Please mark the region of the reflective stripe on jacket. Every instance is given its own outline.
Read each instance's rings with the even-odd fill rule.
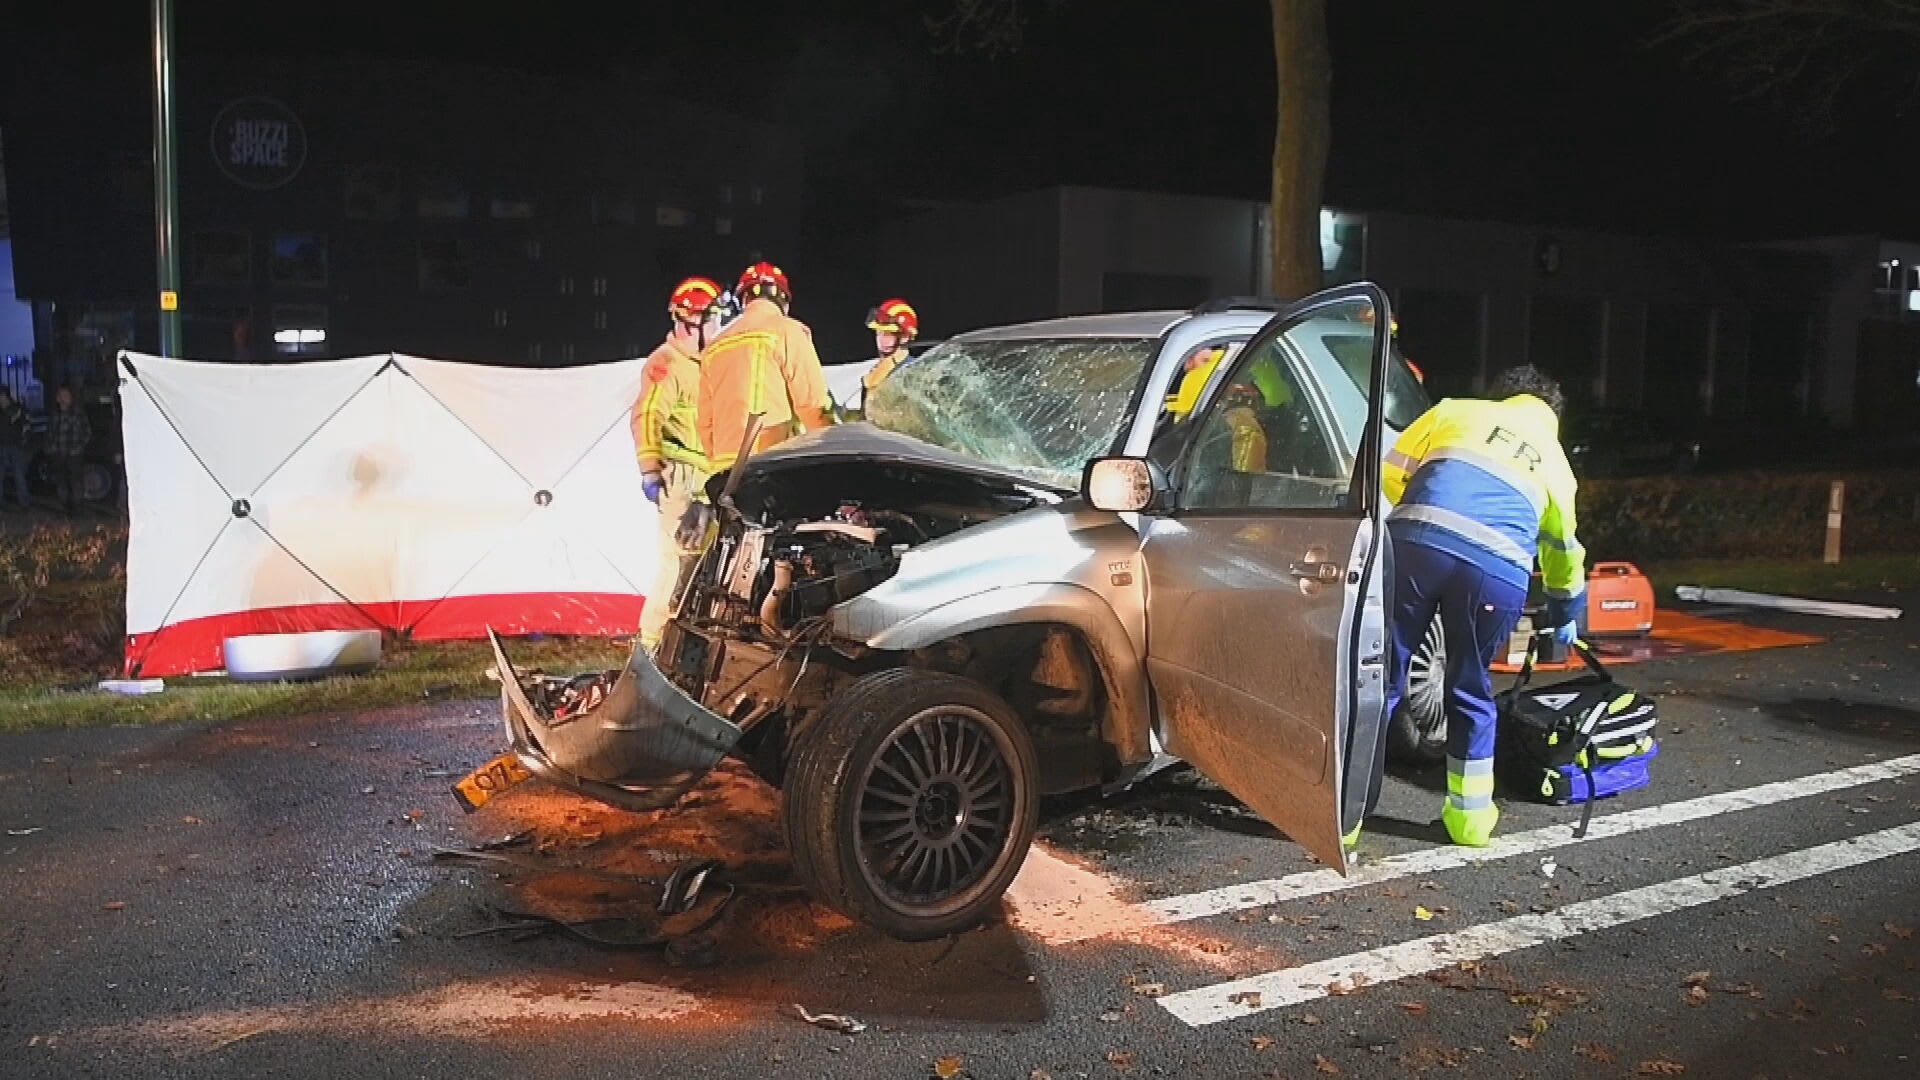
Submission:
[[[646,366],[644,388],[633,409],[631,422],[640,470],[660,472],[665,461],[675,461],[705,472],[708,467],[698,433],[698,403],[700,372],[695,359],[669,339],[652,353]]]
[[[716,472],[730,467],[738,455],[750,415],[759,413],[765,426],[756,448],[769,447],[797,432],[824,426],[831,402],[821,365],[808,328],[785,315],[772,300],[758,298],[701,353],[698,422],[700,443],[707,450],[710,466]]]
[[[1489,555],[1519,573],[1505,575],[1524,584],[1537,552],[1544,585],[1550,596],[1566,598],[1585,590],[1585,554],[1576,537],[1575,481],[1558,438],[1558,418],[1546,403],[1528,394],[1501,401],[1450,399],[1433,406],[1402,434],[1384,463],[1383,492],[1395,505],[1390,517],[1398,535],[1428,536],[1439,546],[1463,555]]]

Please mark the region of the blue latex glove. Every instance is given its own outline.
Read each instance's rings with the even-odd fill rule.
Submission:
[[[657,506],[664,492],[664,479],[661,473],[651,471],[643,473],[642,480],[643,493],[648,500]]]
[[[1565,624],[1577,623],[1584,617],[1587,607],[1587,596],[1584,590],[1569,597],[1547,597],[1545,620],[1547,625],[1559,627]]]
[[[1578,622],[1576,620],[1567,622],[1555,628],[1552,633],[1554,640],[1560,644],[1570,646],[1578,640],[1579,636]]]

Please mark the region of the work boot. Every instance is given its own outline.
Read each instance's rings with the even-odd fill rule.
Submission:
[[[1499,808],[1491,804],[1473,809],[1460,809],[1455,806],[1450,798],[1443,806],[1442,819],[1454,844],[1470,847],[1481,848],[1489,845],[1499,818]]]

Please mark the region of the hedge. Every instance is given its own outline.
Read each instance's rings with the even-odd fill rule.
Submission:
[[[1578,534],[1593,559],[1795,558],[1817,557],[1823,552],[1830,483],[1837,480],[1846,482],[1843,550],[1849,553],[1920,552],[1920,471],[1810,474],[1755,473],[1634,478],[1593,478],[1580,481]]]

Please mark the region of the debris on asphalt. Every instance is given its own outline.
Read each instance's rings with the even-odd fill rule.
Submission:
[[[1400,1057],[1399,1062],[1403,1067],[1416,1072],[1425,1072],[1443,1066],[1449,1069],[1462,1069],[1467,1062],[1469,1053],[1464,1049],[1446,1048],[1431,1044],[1422,1044]]]
[[[1117,1071],[1123,1073],[1130,1072],[1134,1066],[1134,1053],[1129,1051],[1108,1051],[1105,1056],[1108,1063]]]
[[[214,1044],[212,1050],[216,1052],[222,1050],[253,1037],[275,1030],[275,1025],[269,1024],[251,1028],[221,1040]]]
[[[1249,1008],[1260,1008],[1262,1004],[1262,994],[1257,991],[1248,991],[1231,994],[1228,998],[1229,1002]]]
[[[1409,1015],[1414,1016],[1422,1016],[1426,1015],[1428,1008],[1425,1003],[1414,1001],[1409,1001],[1400,1003],[1400,1008]]]
[[[679,915],[691,910],[696,904],[702,889],[721,864],[717,859],[708,858],[691,861],[675,869],[666,882],[658,910],[663,915]]]
[[[1164,996],[1167,992],[1166,984],[1157,982],[1136,984],[1132,989],[1135,994],[1146,997],[1153,998]]]
[[[1249,1040],[1251,1047],[1257,1051],[1264,1051],[1269,1049],[1275,1045],[1277,1041],[1274,1037],[1263,1035],[1256,1035]]]
[[[522,846],[530,842],[535,837],[535,829],[529,828],[506,836],[479,844],[473,850],[477,852],[494,852]]]
[[[1327,1075],[1340,1075],[1343,1071],[1339,1065],[1322,1055],[1316,1055],[1314,1059],[1314,1066],[1317,1072]]]
[[[14,837],[23,837],[32,835],[39,832],[44,831],[46,827],[40,826],[17,829],[10,829],[6,830],[6,835]]]
[[[129,905],[124,901],[113,901],[102,904],[103,910],[110,911],[118,911],[123,910]]]
[[[1899,608],[1828,601],[1738,590],[1688,585],[1675,587],[1675,596],[1682,601],[1764,608],[1802,614],[1873,620],[1895,620],[1901,618],[1903,612]]]
[[[1912,927],[1899,925],[1888,922],[1883,924],[1883,929],[1890,934],[1899,939],[1906,940],[1912,939],[1916,930]]]
[[[1670,1076],[1681,1075],[1686,1072],[1686,1065],[1664,1058],[1641,1061],[1636,1069],[1636,1074],[1644,1076]]]
[[[964,1072],[964,1058],[958,1055],[951,1055],[939,1058],[933,1063],[932,1068],[933,1075],[940,1080],[953,1080]]]
[[[1435,918],[1435,913],[1423,906],[1416,906],[1413,913],[1414,917],[1420,921],[1429,921]]]
[[[1541,876],[1550,879],[1554,878],[1559,866],[1553,856],[1546,856],[1540,860],[1538,872]]]
[[[1575,1044],[1574,1052],[1577,1056],[1598,1064],[1613,1064],[1616,1060],[1615,1054],[1600,1045],[1593,1043]]]
[[[801,1020],[807,1024],[848,1035],[856,1035],[868,1029],[866,1024],[850,1016],[831,1013],[812,1013],[801,1005],[795,1003],[792,1008]]]

